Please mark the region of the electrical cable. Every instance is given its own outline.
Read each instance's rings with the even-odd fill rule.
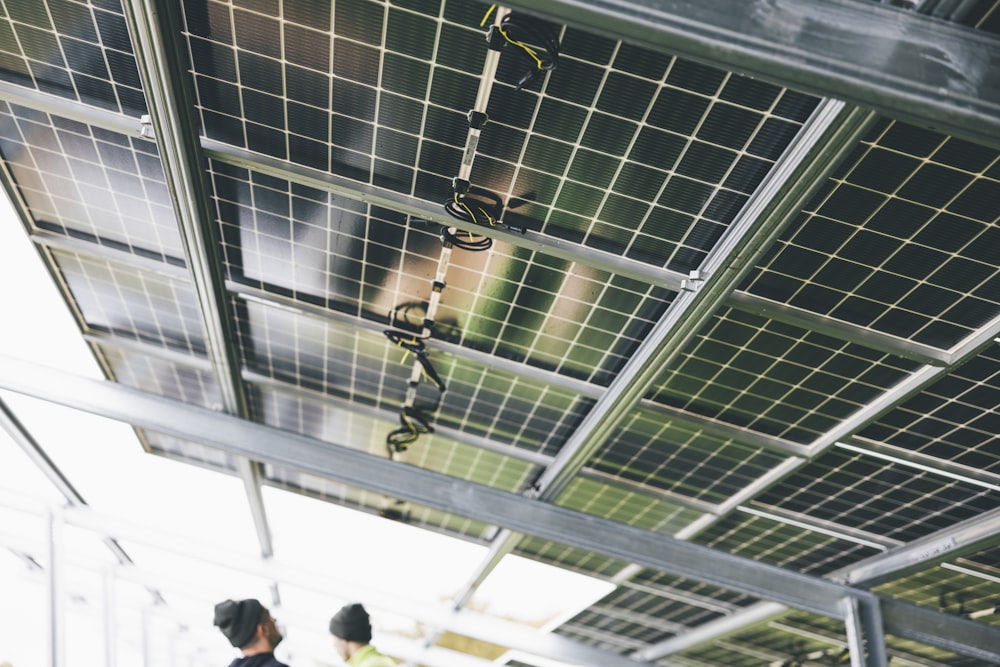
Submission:
[[[425,414],[419,409],[413,406],[404,406],[399,415],[400,427],[387,434],[386,443],[391,457],[393,453],[405,452],[410,444],[417,440],[419,435],[433,433],[434,430]]]
[[[486,189],[468,185],[466,181],[456,179],[456,185],[452,200],[445,203],[445,210],[451,217],[470,224],[493,227],[501,224],[499,218],[503,209],[503,201],[498,195]],[[487,250],[492,246],[492,238],[467,232],[463,233],[453,227],[442,229],[442,242],[447,245],[451,245],[461,249],[477,252]]]
[[[395,344],[405,350],[407,355],[413,353],[421,366],[424,378],[428,380],[442,393],[446,391],[446,386],[434,368],[428,357],[424,341],[426,337],[420,337],[408,332],[390,329],[383,332],[386,337]]]
[[[515,89],[519,90],[530,83],[541,72],[556,70],[560,47],[557,34],[549,25],[538,19],[520,13],[510,12],[503,16],[499,23],[490,27],[487,33],[487,40],[491,49],[499,50],[508,45],[515,47],[517,53],[530,64],[530,68],[519,81]],[[489,7],[480,25],[484,26],[496,8],[495,4]]]

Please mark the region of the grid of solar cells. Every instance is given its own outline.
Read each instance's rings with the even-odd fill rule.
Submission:
[[[213,160],[210,164],[216,210],[221,229],[227,274],[238,281],[281,292],[317,305],[385,322],[395,307],[427,298],[441,245],[435,228],[407,224],[407,216],[263,174]]]
[[[195,294],[190,284],[162,274],[154,273],[100,258],[83,256],[54,250],[53,254],[57,269],[63,276],[88,327],[169,349],[180,350],[203,356],[206,352],[203,329]]]
[[[387,403],[384,407],[397,406],[403,397],[408,370],[389,358],[391,348],[385,338],[373,332],[310,316],[255,301],[236,300],[234,307],[241,344],[240,348],[245,368],[286,383],[350,399],[369,406]],[[399,381],[386,380],[383,387],[383,375],[388,374]],[[391,372],[398,367],[398,373]]]
[[[450,266],[440,312],[445,319],[458,323],[457,335],[463,345],[603,386],[609,385],[668,307],[675,294],[665,289],[561,259],[497,243],[491,253],[456,253],[458,262]]]
[[[949,614],[965,617],[973,613],[977,622],[1000,627],[1000,613],[993,612],[1000,599],[1000,577],[977,576],[974,569],[950,569],[945,566],[939,566],[882,585],[874,589],[876,592]]]
[[[734,647],[731,642],[717,641],[696,648],[679,656],[675,655],[670,656],[671,663],[684,667],[705,667],[709,665],[725,665],[729,667],[758,667],[762,664],[769,664],[773,656],[756,653],[752,654]]]
[[[1000,271],[996,254],[1000,243],[1000,214],[996,203],[1000,198],[1000,151],[897,122],[884,122],[876,127],[806,208],[799,223],[788,230],[744,288],[749,292],[865,327],[942,348],[950,348],[1000,313]]]
[[[618,574],[629,564],[622,560],[613,558],[587,550],[541,539],[529,535],[522,538],[515,549],[515,553],[532,560],[593,576],[610,578]]]
[[[1000,506],[1000,493],[926,472],[915,473],[913,469],[837,449],[829,451],[759,497],[760,502],[889,538],[906,542],[922,537]]]
[[[393,426],[383,420],[324,402],[321,395],[313,400],[257,385],[254,389],[253,408],[263,422],[280,429],[309,436],[340,446],[358,449],[379,455],[386,455],[385,435]],[[423,437],[419,442],[394,458],[399,461],[512,492],[520,491],[535,471],[534,465],[502,454],[451,441],[439,435]]]
[[[578,511],[664,534],[674,534],[701,516],[702,512],[647,494],[643,494],[623,488],[588,479],[576,477],[559,496],[556,504]]]
[[[556,632],[587,642],[596,642],[604,647],[619,651],[641,648],[670,638],[700,624],[716,619],[737,609],[741,597],[724,590],[675,577],[668,581],[661,579],[653,585],[643,572],[627,581],[596,604],[576,615],[566,624],[558,628]]]
[[[855,344],[748,313],[722,308],[657,383],[651,395],[653,400],[742,427],[796,442],[808,443],[887,390],[918,367],[916,363]]]
[[[364,511],[419,527],[437,531],[451,536],[480,541],[491,530],[489,526],[452,513],[448,513],[365,490],[299,471],[271,465],[264,465],[264,480],[266,484],[344,506]]]
[[[153,257],[183,259],[184,253],[162,167],[155,144],[23,107],[0,102],[0,149],[37,224],[51,230]]]
[[[237,301],[235,308],[239,318],[240,347],[245,367],[282,382],[398,413],[404,399],[412,363],[404,363],[405,354],[379,333],[253,301]],[[435,423],[457,428],[524,448],[554,455],[592,403],[563,389],[486,367],[457,356],[429,353],[430,360],[448,388],[442,397],[427,381],[420,384],[417,396],[417,407],[430,406],[427,411]],[[392,429],[384,425],[383,439]]]
[[[110,345],[100,345],[101,355],[108,364],[116,382],[147,392],[163,396],[207,408],[216,409],[222,405],[222,397],[215,376],[210,370],[191,366],[159,358],[152,354],[141,354]]]
[[[136,116],[146,112],[145,101],[121,5],[117,2],[90,3],[73,0],[48,0],[44,2],[25,2],[17,0],[4,0],[0,5],[0,78],[21,85],[30,86],[41,91],[107,109]]]
[[[752,632],[742,633],[714,642],[711,648],[691,651],[686,656],[704,656],[713,655],[718,664],[747,665],[780,664],[787,660],[790,664],[813,665],[838,665],[850,660],[845,631],[842,624],[838,627],[832,624],[818,627],[781,619]]]
[[[465,137],[456,145],[434,134],[452,122],[468,127],[464,116],[474,103],[487,46],[477,26],[483,9],[478,5],[458,3],[379,3],[366,0],[341,0],[334,6],[288,2],[278,5],[233,6],[209,0],[189,0],[183,10],[202,126],[209,137],[283,159],[294,155],[297,162],[380,187],[442,200],[450,196],[450,179],[457,173]]]
[[[785,568],[821,576],[881,552],[871,547],[860,545],[850,540],[837,538],[764,517],[729,514],[698,535],[695,541],[704,545]]]
[[[501,194],[510,206],[505,219],[544,233],[682,272],[697,268],[816,105],[814,98],[567,27],[562,31],[559,67],[520,92],[514,88],[522,70],[500,67],[488,109],[490,121],[484,129],[473,171],[473,182]]]
[[[910,663],[935,667],[987,667],[982,660],[960,655],[947,650],[937,648],[891,635],[885,635],[886,645],[891,655],[895,656],[900,664]],[[838,620],[801,612],[792,612],[781,619],[767,624],[768,631],[796,636],[823,638],[838,642],[842,646],[846,644],[843,623]],[[742,641],[753,643],[754,632],[749,632],[740,636]],[[766,640],[774,647],[775,638]]]
[[[863,437],[979,470],[1000,474],[1000,414],[995,410],[1000,403],[1000,348],[991,346],[962,366],[883,416],[859,433]]]
[[[420,304],[429,298],[441,248],[437,228],[394,212],[223,163],[211,162],[216,208],[221,225],[227,271],[232,278],[321,306],[384,322],[402,305]],[[563,260],[497,243],[491,253],[454,252],[447,267],[446,288],[436,320],[435,336],[456,340],[467,346],[600,384],[609,384],[674,296],[667,290]]]
[[[593,405],[592,400],[556,386],[486,366],[471,360],[452,355],[446,355],[452,365],[445,379],[448,390],[442,397],[436,419],[436,423],[544,454],[555,455]],[[432,358],[441,359],[443,354]]]
[[[662,599],[670,600],[696,609],[691,613],[697,615],[706,610],[718,614],[727,614],[756,602],[756,598],[734,591],[669,573],[644,568],[622,585],[625,590],[621,592],[630,607],[648,613],[652,610],[661,608],[664,603]],[[685,612],[679,612],[678,621],[690,625],[695,625],[702,622],[694,619],[686,620]]]
[[[556,634],[602,649],[622,653],[637,650],[644,646],[644,641],[637,637],[630,636],[629,631],[636,635],[638,628],[646,629],[635,621],[627,621],[601,614],[592,608],[580,615],[580,620],[573,619],[560,625],[556,630]]]
[[[219,449],[206,446],[202,444],[178,438],[174,436],[143,429],[142,434],[149,446],[149,450],[153,453],[184,462],[199,465],[218,470],[237,472],[237,457],[226,453]]]
[[[714,503],[721,503],[778,465],[785,458],[779,454],[745,446],[727,438],[717,437],[673,420],[656,410],[640,409],[631,413],[598,450],[588,465],[601,472],[687,497]]]
[[[691,609],[672,601],[660,599],[661,605],[649,605],[649,611],[638,611],[612,596],[578,614],[557,629],[557,634],[584,640],[597,640],[606,648],[612,648],[619,652],[636,650],[685,632],[689,627],[677,620],[679,610],[684,609],[679,616],[691,618]]]
[[[958,564],[970,567],[982,572],[985,577],[990,578],[995,581],[1000,581],[1000,545],[991,545],[976,553],[967,555],[957,560]]]

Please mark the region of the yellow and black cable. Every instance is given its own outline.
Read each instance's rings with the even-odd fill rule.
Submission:
[[[521,13],[509,12],[503,16],[498,24],[491,25],[487,32],[487,41],[491,49],[498,50],[510,46],[529,63],[530,68],[517,84],[516,89],[519,90],[530,83],[539,73],[557,69],[560,46],[557,34],[549,25],[540,20]],[[489,8],[481,22],[480,27],[484,27],[497,7],[494,3]]]

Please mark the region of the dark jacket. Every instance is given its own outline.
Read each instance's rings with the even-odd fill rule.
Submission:
[[[276,659],[272,653],[262,653],[247,657],[235,658],[229,667],[289,667]]]

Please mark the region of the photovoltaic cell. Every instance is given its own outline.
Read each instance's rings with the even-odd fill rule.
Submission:
[[[515,553],[540,562],[561,567],[573,571],[593,576],[612,577],[628,565],[627,562],[602,555],[589,550],[581,549],[537,538],[527,536],[518,543]]]
[[[745,446],[728,439],[710,436],[699,429],[676,423],[666,415],[651,409],[641,409],[631,414],[597,451],[590,464],[595,469],[610,475],[689,498],[719,504],[778,464],[783,459],[780,455]]]
[[[206,352],[203,329],[193,288],[187,282],[107,260],[53,250],[56,266],[65,280],[88,327],[100,331],[170,349],[180,350],[203,356]]]
[[[878,419],[859,433],[862,438],[884,443],[977,470],[1000,473],[1000,447],[997,434],[1000,430],[1000,418],[995,409],[1000,403],[1000,358],[995,347],[990,347],[958,369]]]
[[[1000,201],[1000,179],[986,175],[1000,154],[984,147],[966,150],[968,143],[898,122],[883,122],[807,209],[801,224],[790,227],[762,267],[744,283],[749,292],[871,329],[947,349],[1000,314],[1000,277],[996,262],[996,245],[1000,238],[995,201]]]
[[[764,517],[735,513],[729,515],[698,536],[696,541],[707,546],[800,572],[821,576],[882,552],[871,546],[860,545],[852,541],[805,529]]]
[[[38,226],[66,235],[83,238],[145,256],[183,263],[184,253],[173,208],[166,186],[162,167],[155,144],[86,125],[63,118],[0,102],[0,149]]]
[[[683,506],[662,497],[655,496],[651,489],[649,493],[640,493],[600,481],[583,478],[579,478],[572,481],[558,499],[558,504],[575,510],[665,534],[674,534],[699,517],[702,513]]]
[[[214,374],[202,367],[174,362],[151,355],[143,355],[114,346],[112,341],[100,346],[102,356],[109,364],[116,381],[139,390],[211,409],[218,409],[222,404],[222,396]]]
[[[87,104],[137,117],[146,112],[145,101],[123,14],[119,3],[96,6],[71,0],[48,0],[44,2],[5,2],[6,11],[0,15],[0,79]]]
[[[891,387],[917,367],[913,362],[743,312],[722,310],[658,382],[651,397],[655,401],[771,435],[806,444]]]
[[[998,506],[1000,493],[965,482],[953,480],[928,472],[916,473],[911,469],[862,455],[832,449],[757,499],[762,503],[862,530],[878,536],[907,542],[950,527],[963,520],[980,514]]]

